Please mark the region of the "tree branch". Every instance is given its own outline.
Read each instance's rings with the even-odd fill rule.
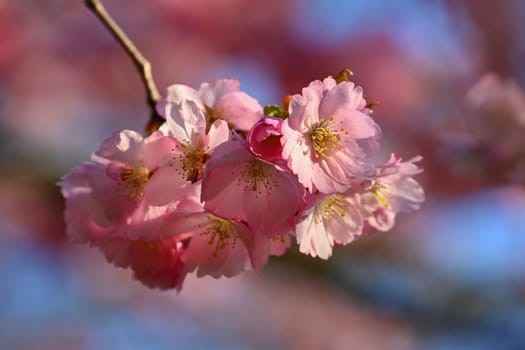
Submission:
[[[101,21],[123,48],[131,59],[138,70],[146,90],[148,105],[151,111],[151,116],[145,128],[148,135],[157,129],[164,120],[159,114],[155,108],[160,96],[152,75],[151,65],[149,61],[144,57],[133,43],[118,25],[107,12],[100,0],[85,0],[86,5]]]

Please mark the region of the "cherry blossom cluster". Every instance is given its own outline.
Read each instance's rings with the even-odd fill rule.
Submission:
[[[370,116],[371,112],[360,87],[351,82],[328,77],[322,81],[313,81],[298,94],[286,98],[283,106],[272,105],[262,108],[255,99],[240,91],[237,80],[223,80],[202,84],[198,90],[182,85],[169,86],[164,100],[158,104],[159,113],[167,119],[159,130],[146,137],[130,129],[117,132],[103,142],[90,161],[71,170],[60,183],[66,202],[65,216],[68,234],[74,241],[98,247],[115,266],[131,268],[136,278],[149,287],[180,289],[187,274],[195,271],[197,276],[230,277],[246,270],[261,271],[271,255],[283,255],[294,239],[298,242],[300,252],[323,259],[330,258],[334,245],[346,245],[362,235],[375,230],[386,231],[393,227],[397,212],[417,210],[424,199],[424,192],[412,176],[422,171],[414,164],[420,157],[405,161],[394,155],[383,165],[368,161],[379,149],[380,128]]]

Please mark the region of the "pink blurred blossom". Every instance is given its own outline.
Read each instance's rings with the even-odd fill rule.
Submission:
[[[127,238],[115,237],[109,237],[99,245],[100,250],[104,253],[108,261],[119,267],[132,268],[135,278],[150,288],[171,289],[181,290],[187,271],[181,256],[185,249],[184,242],[174,239],[163,239],[145,240],[141,239],[133,240]]]
[[[359,198],[361,211],[367,225],[374,229],[381,231],[388,231],[394,226],[397,213],[402,212],[409,212],[419,209],[425,198],[424,192],[422,186],[412,177],[423,171],[413,163],[421,161],[422,157],[416,157],[404,162],[398,157],[392,154],[388,162],[377,167],[377,177],[370,183],[367,191],[363,193],[359,194]]]

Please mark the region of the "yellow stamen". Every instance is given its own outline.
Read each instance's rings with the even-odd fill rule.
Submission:
[[[320,122],[313,127],[310,136],[310,140],[311,140],[315,158],[328,158],[333,151],[341,150],[344,148],[340,145],[343,141],[342,135],[348,135],[348,132],[341,127],[338,130],[334,120],[332,117],[327,119],[320,119]]]
[[[203,235],[208,235],[210,238],[208,242],[211,245],[215,245],[214,251],[212,254],[213,257],[218,257],[218,253],[229,245],[233,248],[235,246],[238,235],[235,225],[231,222],[221,218],[215,217],[212,219],[212,223],[203,233]]]
[[[121,172],[121,179],[129,193],[128,197],[132,200],[135,200],[141,197],[145,185],[151,176],[149,170],[145,168],[143,164],[139,163],[138,167],[132,168],[128,167],[124,168]]]
[[[327,222],[333,220],[336,215],[340,215],[342,217],[346,216],[346,211],[342,208],[346,205],[343,197],[339,195],[334,195],[323,200],[320,204],[318,204],[315,210],[315,218],[318,222],[322,221]]]
[[[188,181],[194,183],[201,179],[204,173],[205,165],[210,157],[205,150],[201,148],[195,149],[187,144],[183,144],[177,148],[182,148],[183,152],[178,158],[181,163],[181,169],[180,175],[184,177]]]
[[[383,192],[386,187],[385,185],[376,182],[372,187],[373,188],[369,191],[374,194],[379,201],[384,207],[384,208],[388,209],[390,206],[388,202],[386,197]]]
[[[260,195],[264,191],[270,194],[276,184],[273,180],[270,171],[274,168],[270,165],[258,159],[254,159],[249,162],[246,168],[240,173],[240,177],[239,182],[244,183],[244,190],[256,192]]]

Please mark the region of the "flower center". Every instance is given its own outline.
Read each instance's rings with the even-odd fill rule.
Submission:
[[[210,157],[205,150],[201,148],[195,149],[188,145],[182,145],[176,147],[182,147],[183,153],[178,157],[180,161],[182,170],[178,171],[180,175],[188,181],[194,183],[201,179],[204,173],[205,165]]]
[[[326,119],[320,119],[319,123],[315,124],[310,134],[310,140],[311,140],[315,158],[328,158],[332,152],[338,150],[342,150],[341,144],[342,140],[342,133],[348,136],[348,132],[342,128],[337,130],[333,117]]]
[[[269,171],[274,167],[258,159],[254,159],[249,162],[247,166],[240,174],[240,181],[244,183],[244,191],[251,191],[256,192],[261,195],[263,190],[268,193],[272,192],[273,185],[276,185],[275,181],[272,181],[272,177]]]
[[[148,169],[144,167],[144,166],[141,162],[137,167],[133,168],[127,167],[122,170],[120,176],[125,186],[129,191],[128,197],[132,200],[136,200],[142,196],[143,190],[145,185],[151,176],[151,174]]]
[[[376,181],[370,190],[371,193],[375,195],[375,196],[384,207],[387,210],[390,206],[384,193],[384,191],[387,187],[387,186]]]
[[[334,195],[324,200],[319,204],[317,206],[315,210],[315,216],[317,223],[322,221],[327,222],[332,220],[338,215],[342,217],[346,216],[346,211],[342,208],[345,204],[344,199],[338,195]]]
[[[215,217],[211,219],[212,223],[208,227],[202,234],[209,236],[208,244],[216,246],[212,255],[213,257],[217,257],[219,252],[228,246],[232,248],[235,247],[236,241],[238,236],[237,231],[235,225],[231,222],[221,218]]]

